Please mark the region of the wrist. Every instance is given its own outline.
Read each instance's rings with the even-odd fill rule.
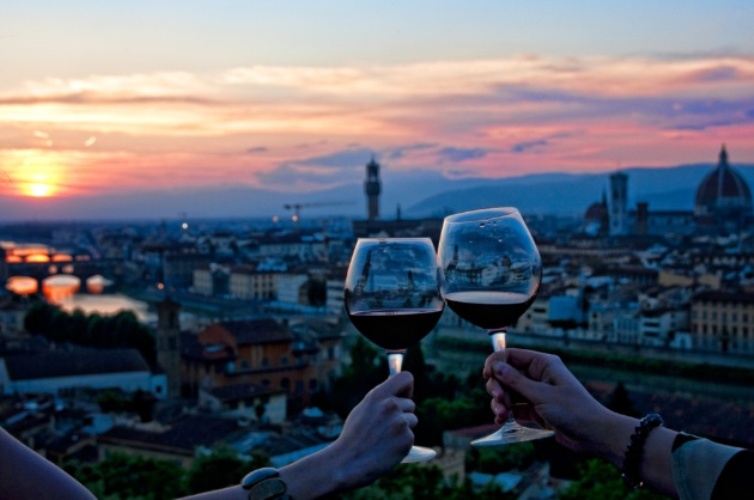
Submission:
[[[634,429],[638,424],[638,419],[607,410],[602,414],[596,415],[588,430],[589,438],[586,443],[585,451],[613,464],[620,468],[622,467],[626,446]]]
[[[288,487],[288,492],[294,500],[307,500],[321,498],[340,493],[350,489],[346,481],[347,474],[343,470],[347,465],[341,464],[340,457],[331,444],[325,449],[286,466],[279,470],[281,478],[285,481]]]

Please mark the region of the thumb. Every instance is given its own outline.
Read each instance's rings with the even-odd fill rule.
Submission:
[[[391,395],[403,397],[412,397],[414,379],[411,373],[407,372],[400,372],[391,376],[378,387]]]
[[[536,403],[542,400],[541,388],[541,384],[523,375],[519,371],[509,364],[504,362],[495,362],[492,368],[494,377],[504,386],[520,394],[530,402]]]

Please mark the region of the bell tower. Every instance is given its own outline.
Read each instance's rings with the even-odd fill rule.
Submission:
[[[158,319],[158,323],[156,331],[156,347],[158,364],[165,372],[167,379],[167,396],[172,398],[181,397],[181,362],[179,313],[181,305],[170,297],[166,298],[156,304]]]
[[[367,199],[367,220],[374,221],[379,218],[379,196],[381,192],[381,182],[379,176],[380,165],[375,160],[374,155],[366,166],[366,179],[364,183],[364,188]]]
[[[627,193],[628,177],[625,173],[619,172],[610,175],[610,189],[611,193],[610,200],[610,210],[609,215],[610,225],[609,234],[612,236],[624,236],[628,234],[628,212]]]

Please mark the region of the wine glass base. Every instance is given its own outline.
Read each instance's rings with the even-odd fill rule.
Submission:
[[[435,458],[437,454],[435,450],[429,448],[417,446],[412,446],[407,456],[403,459],[401,463],[414,463],[427,461]]]
[[[471,442],[472,445],[480,447],[485,446],[491,446],[511,444],[545,438],[554,436],[554,431],[543,429],[536,429],[517,425],[511,425],[507,424],[499,430],[487,436],[478,439]]]

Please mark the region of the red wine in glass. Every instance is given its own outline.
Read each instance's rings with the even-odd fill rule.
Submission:
[[[344,293],[344,300],[346,311],[355,328],[370,341],[386,350],[390,375],[400,372],[406,348],[416,344],[430,332],[438,322],[445,305],[439,290],[439,280],[435,250],[429,238],[359,238],[356,243],[347,274]],[[403,462],[416,462],[430,460],[436,456],[436,451],[414,445]]]
[[[465,320],[487,331],[491,339],[493,348],[497,352],[505,350],[507,329],[532,305],[541,284],[541,259],[535,243],[518,210],[512,207],[503,207],[459,213],[445,218],[438,247],[438,266],[441,277],[441,290],[448,307]],[[555,435],[552,431],[521,426],[511,417],[498,432],[471,442],[477,447],[526,441]]]

